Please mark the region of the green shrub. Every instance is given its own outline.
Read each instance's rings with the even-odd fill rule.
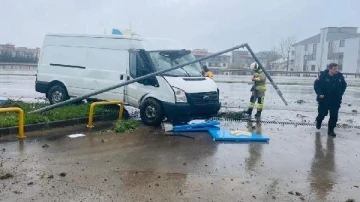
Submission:
[[[118,120],[115,125],[114,131],[118,133],[122,133],[131,131],[139,127],[139,123],[137,121],[133,120]]]

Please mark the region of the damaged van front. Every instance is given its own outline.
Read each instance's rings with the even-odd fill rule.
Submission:
[[[208,118],[217,114],[220,109],[219,92],[217,85],[212,79],[203,76],[201,66],[199,62],[171,71],[167,72],[161,75],[171,88],[173,92],[174,98],[173,100],[166,100],[160,101],[164,111],[164,115],[168,120],[175,121],[186,121],[198,118]],[[161,51],[147,51],[150,57],[154,67],[155,71],[158,71],[171,68],[177,65],[183,64],[192,61],[196,59],[189,50],[165,50]]]

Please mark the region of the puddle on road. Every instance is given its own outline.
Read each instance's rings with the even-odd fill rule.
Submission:
[[[83,137],[87,135],[81,134],[71,134],[73,135],[68,135],[68,137],[73,138]]]

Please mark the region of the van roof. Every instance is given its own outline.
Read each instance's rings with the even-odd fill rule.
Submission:
[[[123,39],[127,39],[143,41],[144,39],[140,37],[135,36],[117,35],[95,35],[77,34],[61,34],[49,33],[45,35],[48,36],[65,37],[74,37],[91,38],[106,38]]]
[[[143,48],[148,51],[153,50],[151,51],[158,50],[174,50],[187,49],[185,46],[177,41],[169,39],[157,38],[147,38],[135,36],[117,35],[97,35],[77,34],[73,34],[50,33],[46,34],[45,38],[58,37],[63,37],[65,38],[70,37],[68,38],[73,37],[71,38],[77,37],[85,39],[85,38],[102,39],[121,39],[134,40],[138,41],[143,44]]]

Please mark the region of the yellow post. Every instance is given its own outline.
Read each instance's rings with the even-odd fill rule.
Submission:
[[[0,113],[13,112],[17,112],[18,114],[18,129],[19,127],[18,134],[18,138],[21,139],[25,138],[27,136],[24,136],[24,112],[21,108],[17,107],[12,107],[10,108],[0,108]]]
[[[119,120],[120,119],[122,119],[124,108],[124,103],[121,101],[103,101],[99,102],[95,102],[90,105],[89,118],[87,126],[89,128],[95,127],[93,125],[93,118],[94,110],[95,106],[100,105],[107,105],[116,104],[120,104]]]

